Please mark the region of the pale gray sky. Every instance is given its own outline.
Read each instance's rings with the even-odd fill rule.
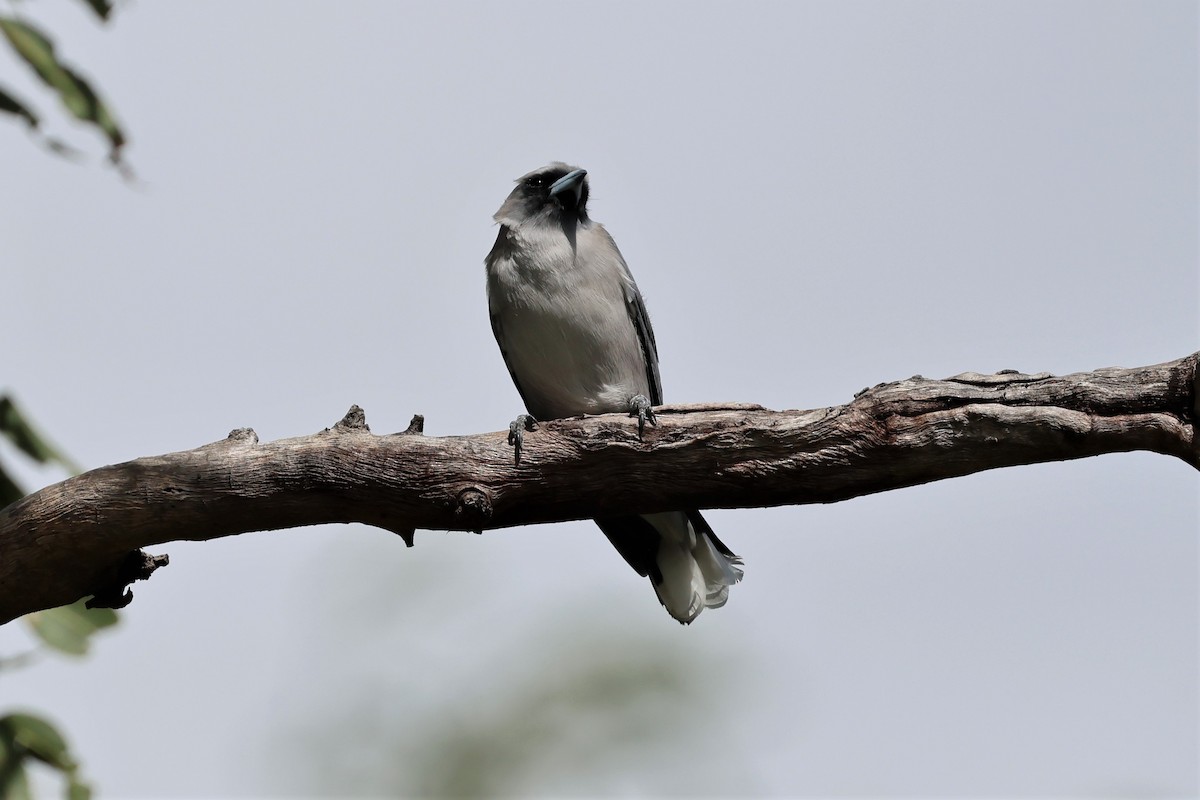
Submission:
[[[49,434],[87,467],[197,446],[249,425],[265,440],[317,431],[360,403],[376,433],[403,429],[413,413],[425,413],[430,436],[499,430],[521,408],[487,324],[482,261],[495,235],[491,217],[518,175],[556,158],[590,170],[592,215],[611,230],[637,277],[656,327],[668,401],[743,400],[783,409],[829,406],[878,381],[1010,368],[1057,373],[1162,362],[1196,350],[1198,329],[1197,6],[1192,2],[345,4],[261,2],[125,3],[105,30],[69,1],[15,5],[56,33],[62,56],[98,80],[132,135],[128,155],[145,185],[131,190],[106,168],[73,166],[37,150],[15,124],[0,125],[0,219],[4,219],[1,387],[11,388]],[[1198,501],[1195,471],[1161,456],[1132,454],[994,472],[830,506],[712,512],[711,522],[747,564],[728,606],[681,629],[589,523],[484,534],[418,534],[417,548],[358,525],[299,530],[156,548],[172,556],[86,663],[56,662],[1,676],[0,707],[40,708],[62,724],[107,797],[246,797],[313,792],[296,767],[318,749],[348,748],[313,721],[368,702],[384,728],[425,708],[452,707],[471,726],[464,698],[504,691],[497,673],[542,675],[544,641],[620,654],[657,640],[663,660],[703,676],[706,698],[654,758],[525,776],[522,793],[841,796],[1194,794],[1198,792]],[[6,52],[0,80],[51,106]],[[0,650],[22,641],[12,626],[0,631]],[[60,122],[55,130],[87,143],[89,135]],[[24,472],[34,486],[57,476]]]

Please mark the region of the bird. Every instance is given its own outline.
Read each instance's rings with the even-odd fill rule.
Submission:
[[[527,411],[511,423],[509,436],[518,465],[525,432],[535,430],[535,422],[587,414],[626,413],[638,417],[640,438],[646,422],[658,424],[652,408],[663,403],[656,342],[643,298],[610,232],[588,216],[589,184],[587,170],[557,161],[523,175],[494,216],[499,229],[495,244],[485,259],[487,296],[493,334]],[[594,520],[618,552],[639,575],[648,578],[661,604],[675,620],[688,625],[705,609],[725,606],[731,587],[743,578],[742,560],[723,544],[698,510],[600,517]]]

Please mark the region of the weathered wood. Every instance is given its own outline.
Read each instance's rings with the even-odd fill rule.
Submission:
[[[439,438],[421,436],[419,417],[404,434],[373,435],[356,406],[337,425],[313,435],[260,444],[250,429],[235,430],[224,440],[195,449],[103,467],[48,487],[0,511],[0,622],[92,594],[118,604],[126,583],[162,564],[129,557],[140,548],[175,540],[205,540],[247,532],[335,522],[360,522],[395,532],[411,543],[414,528],[472,530],[686,507],[725,508],[832,502],[1000,467],[1138,450],[1172,455],[1200,469],[1196,439],[1198,353],[1169,363],[1133,369],[1105,369],[1065,376],[967,373],[943,380],[915,378],[865,389],[846,405],[807,411],[773,411],[751,404],[668,405],[657,409],[659,424],[638,441],[635,421],[616,414],[546,422],[527,436],[521,464],[515,467],[505,432]]]

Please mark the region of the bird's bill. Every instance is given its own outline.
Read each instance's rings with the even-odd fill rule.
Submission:
[[[576,169],[556,181],[551,185],[549,193],[551,197],[557,197],[565,192],[571,192],[577,205],[580,194],[580,189],[583,180],[587,174],[586,170],[582,169]]]

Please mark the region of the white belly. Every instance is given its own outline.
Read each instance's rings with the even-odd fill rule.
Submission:
[[[504,336],[503,346],[511,369],[533,416],[546,419],[576,415],[626,411],[631,398],[637,394],[650,395],[641,346],[623,303],[593,303],[581,312],[581,299],[545,298],[543,303],[512,309],[502,317]]]
[[[615,264],[593,264],[594,269],[579,267],[573,250],[539,253],[538,264],[522,264],[506,259],[492,265],[489,274],[489,299],[492,313],[499,316],[500,344],[531,414],[544,420],[576,415],[627,411],[633,395],[651,395],[643,350],[625,302],[624,270]],[[581,235],[580,247],[587,245]]]

